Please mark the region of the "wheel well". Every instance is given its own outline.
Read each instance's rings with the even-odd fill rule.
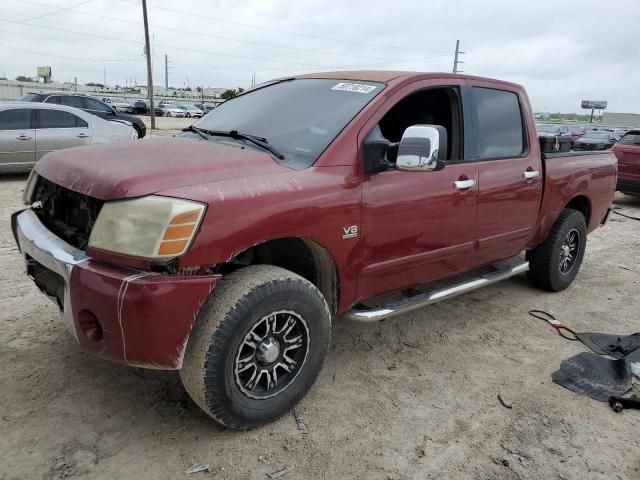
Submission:
[[[229,261],[215,266],[215,271],[224,275],[248,265],[263,264],[281,267],[299,275],[311,282],[320,290],[333,313],[337,313],[339,284],[337,273],[333,259],[327,250],[313,241],[299,238],[282,238],[261,243],[242,252]]]
[[[578,211],[582,213],[585,218],[586,224],[589,225],[590,218],[591,212],[591,208],[589,200],[584,196],[577,196],[572,199],[566,206],[565,208],[573,209]]]

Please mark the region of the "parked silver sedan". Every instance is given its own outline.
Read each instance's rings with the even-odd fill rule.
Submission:
[[[43,155],[54,150],[91,144],[133,140],[137,138],[137,134],[131,125],[124,122],[108,121],[78,109],[61,105],[43,103],[7,102],[0,102],[0,173],[22,172],[30,170]]]

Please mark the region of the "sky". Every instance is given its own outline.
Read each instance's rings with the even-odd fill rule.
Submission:
[[[640,0],[562,2],[543,0],[410,0],[383,1],[345,0],[338,2],[312,0],[147,0],[152,46],[154,85],[164,85],[164,55],[169,56],[169,86],[249,87],[254,75],[258,83],[287,75],[320,71],[370,69],[451,72],[456,41],[460,39],[464,73],[517,82],[527,89],[535,112],[581,112],[580,100],[608,100],[608,111],[640,113]],[[107,85],[147,84],[141,0],[1,0],[0,5],[0,74],[12,79],[18,75],[35,76],[37,65],[51,65],[55,81],[102,82],[106,74]]]

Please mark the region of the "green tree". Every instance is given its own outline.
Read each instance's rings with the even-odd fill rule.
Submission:
[[[15,80],[17,81],[28,82],[33,82],[35,81],[33,78],[22,75],[18,75]]]
[[[220,97],[225,100],[228,100],[244,92],[244,88],[240,87],[237,88],[239,89],[228,89],[223,92]]]

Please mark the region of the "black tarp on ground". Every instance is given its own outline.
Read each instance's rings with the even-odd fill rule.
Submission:
[[[610,396],[621,396],[632,387],[632,377],[630,363],[628,359],[610,359],[591,353],[585,352],[574,356],[562,362],[559,370],[551,374],[554,382],[576,393],[604,402],[608,401]]]

